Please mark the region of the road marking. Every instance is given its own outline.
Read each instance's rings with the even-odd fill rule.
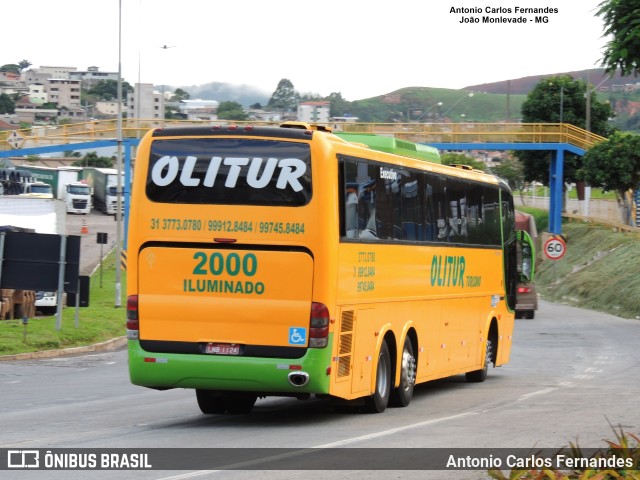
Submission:
[[[454,420],[477,414],[480,412],[467,412],[459,414],[443,417],[398,427],[374,433],[351,438],[307,448],[284,454],[270,456],[254,460],[224,466],[224,469],[212,470],[206,470],[196,471],[169,477],[163,477],[157,480],[179,480],[191,478],[219,472],[225,470],[248,466],[301,455],[315,451],[316,449],[333,448],[366,440],[374,439],[398,433],[404,431],[426,426],[450,420]]]
[[[536,391],[523,395],[516,400],[518,401],[525,400],[529,398],[534,396],[543,395],[554,391],[558,389],[556,387],[552,387],[550,388],[545,389],[537,391]]]

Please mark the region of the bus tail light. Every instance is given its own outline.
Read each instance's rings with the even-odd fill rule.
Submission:
[[[328,308],[322,303],[313,302],[311,306],[309,341],[309,348],[324,348],[328,345],[329,325],[329,321],[330,321]]]
[[[127,298],[127,320],[126,325],[127,335],[127,339],[132,340],[137,340],[139,337],[139,329],[138,306],[138,295],[132,295]]]
[[[529,287],[520,286],[519,288],[518,286],[517,292],[522,294],[523,293],[529,293],[533,290]]]

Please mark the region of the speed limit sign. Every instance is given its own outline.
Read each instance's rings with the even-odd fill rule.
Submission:
[[[566,244],[563,238],[559,236],[551,236],[545,243],[544,248],[544,252],[547,257],[552,260],[556,260],[561,258],[566,252]]]

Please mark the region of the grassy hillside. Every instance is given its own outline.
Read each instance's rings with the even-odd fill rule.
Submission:
[[[526,99],[526,95],[514,95],[483,93],[472,92],[471,90],[457,90],[438,88],[416,87],[409,87],[384,95],[372,98],[348,102],[344,105],[345,113],[358,117],[361,122],[431,122],[436,123],[446,121],[463,122],[502,122],[508,118],[512,121],[519,121],[522,104]]]

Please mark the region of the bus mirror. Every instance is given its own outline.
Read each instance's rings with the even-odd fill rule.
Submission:
[[[520,281],[525,282],[529,282],[534,280],[534,273],[535,267],[534,263],[535,259],[535,247],[532,238],[526,231],[521,230],[517,232],[518,234],[518,241],[521,252],[521,256],[519,269],[520,273]]]

